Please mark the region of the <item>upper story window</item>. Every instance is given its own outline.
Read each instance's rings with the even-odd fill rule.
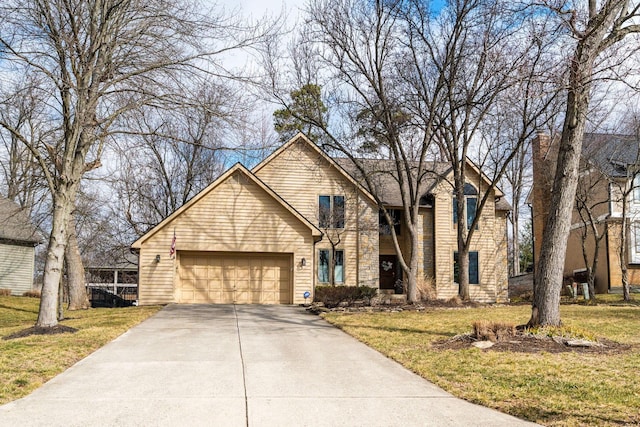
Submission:
[[[330,196],[320,195],[318,201],[319,223],[319,228],[329,228],[340,229],[344,228],[345,222],[345,205],[344,196],[338,195]]]
[[[477,213],[478,193],[475,187],[470,184],[466,183],[464,187],[465,202],[465,210],[467,229],[470,229],[472,224],[475,219]],[[458,221],[458,204],[457,199],[455,196],[453,199],[453,222],[455,225]]]
[[[640,174],[636,174],[634,177],[633,182],[633,202],[635,203],[639,203],[640,205]]]
[[[401,236],[402,226],[402,211],[397,209],[388,209],[387,211],[393,222],[394,229],[397,236]],[[391,235],[391,229],[382,211],[379,211],[379,235]]]

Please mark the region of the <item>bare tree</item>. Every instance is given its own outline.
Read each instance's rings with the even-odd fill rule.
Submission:
[[[375,175],[381,173],[393,175],[401,195],[408,242],[407,249],[403,251],[395,234],[391,233],[401,267],[407,280],[408,301],[416,301],[417,258],[419,205],[425,191],[424,183],[438,175],[429,162],[435,151],[451,164],[453,172],[452,191],[457,199],[459,283],[461,296],[468,300],[468,256],[471,239],[482,211],[511,160],[518,152],[517,147],[500,146],[501,157],[486,174],[490,183],[476,183],[478,194],[475,215],[467,216],[465,189],[467,182],[467,161],[481,134],[482,123],[489,118],[501,94],[520,81],[516,72],[528,67],[539,73],[538,63],[531,57],[547,48],[549,41],[544,32],[538,39],[537,27],[532,25],[524,31],[521,24],[529,18],[521,11],[509,10],[506,2],[466,0],[448,2],[436,18],[426,2],[378,1],[365,3],[348,0],[319,0],[311,3],[308,22],[296,47],[295,56],[317,61],[317,67],[292,67],[298,73],[291,79],[302,85],[325,78],[326,104],[334,116],[342,116],[340,123],[323,123],[317,118],[288,107],[297,117],[322,130],[326,136],[321,142],[324,147],[349,157],[359,171],[365,186],[372,190],[376,187]],[[361,157],[393,159],[394,170],[377,171],[368,170]],[[388,224],[394,223],[382,201],[378,200],[379,207]],[[290,106],[293,101],[275,93],[282,105]],[[270,85],[276,89],[280,87],[275,78]],[[274,71],[275,60],[267,68]],[[307,54],[298,54],[305,46]]]
[[[45,266],[43,287],[37,326],[52,327],[56,325],[56,303],[70,221],[81,179],[85,173],[100,166],[104,145],[115,135],[127,130],[126,115],[145,106],[164,108],[187,101],[189,93],[181,82],[197,78],[206,71],[212,74],[226,75],[225,71],[211,60],[218,53],[245,46],[256,41],[259,35],[256,30],[216,13],[209,14],[198,5],[188,1],[144,0],[91,0],[45,0],[39,1],[9,0],[0,5],[0,48],[5,64],[15,73],[32,77],[38,84],[32,89],[39,104],[45,106],[47,119],[40,131],[45,136],[36,145],[31,137],[4,120],[0,124],[4,128],[27,147],[43,170],[53,198],[53,216]]]
[[[610,200],[610,179],[601,169],[595,159],[591,159],[583,152],[583,160],[576,192],[575,205],[581,224],[579,231],[580,235],[583,258],[587,272],[587,279],[589,294],[592,298],[596,298],[595,287],[595,278],[598,270],[598,263],[601,245],[606,234],[606,222],[609,218],[608,212]]]
[[[442,29],[436,33],[446,39],[442,42],[434,41],[429,44],[438,52],[432,56],[432,61],[443,74],[444,106],[438,110],[437,142],[446,160],[452,165],[453,177],[452,186],[456,204],[459,275],[459,294],[462,299],[469,300],[469,250],[483,210],[501,180],[513,166],[513,161],[523,158],[523,147],[535,131],[535,127],[549,121],[548,111],[555,98],[553,84],[544,84],[544,79],[554,75],[557,67],[548,52],[553,42],[553,29],[535,21],[521,11],[509,10],[509,3],[466,0],[453,2],[441,13]],[[488,186],[480,181],[473,184],[477,196],[468,199],[468,158],[472,158],[489,181]],[[514,125],[504,113],[508,107],[510,117],[517,117],[515,126],[509,129],[510,136],[504,135],[508,126]],[[467,201],[473,201],[475,205],[467,206]],[[513,103],[516,93],[519,101]],[[520,214],[516,207],[516,220]]]
[[[224,170],[224,151],[228,147],[221,142],[226,138],[235,116],[242,112],[227,100],[240,98],[223,88],[203,87],[199,91],[198,104],[192,104],[184,108],[175,108],[170,111],[159,111],[155,109],[139,111],[129,122],[132,133],[127,140],[121,142],[116,149],[117,164],[105,179],[117,195],[117,215],[124,219],[136,237],[141,235],[180,207],[209,184]]]
[[[614,56],[613,48],[620,45],[621,41],[630,35],[640,31],[640,26],[634,23],[639,14],[640,4],[626,0],[607,0],[600,2],[590,0],[586,2],[566,2],[546,1],[542,3],[547,7],[541,12],[557,17],[575,42],[570,62],[565,116],[559,148],[559,153],[551,201],[552,210],[549,215],[544,230],[540,258],[537,268],[536,276],[537,280],[530,325],[560,325],[560,296],[567,243],[578,178],[579,163],[584,133],[598,59],[605,55]]]

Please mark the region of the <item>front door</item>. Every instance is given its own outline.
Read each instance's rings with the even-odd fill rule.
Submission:
[[[383,290],[383,289],[394,290],[396,282],[399,278],[397,272],[397,255],[381,255],[379,258],[379,271],[380,289]]]

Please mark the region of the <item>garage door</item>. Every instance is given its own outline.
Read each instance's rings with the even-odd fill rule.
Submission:
[[[278,254],[216,254],[200,253],[184,254],[180,253],[180,278],[177,291],[178,302],[191,303],[287,304],[291,303],[291,256]]]

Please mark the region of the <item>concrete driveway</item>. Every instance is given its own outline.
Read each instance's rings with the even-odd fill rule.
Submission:
[[[56,377],[27,397],[0,407],[0,426],[249,426],[253,427],[272,426],[510,426],[530,424],[504,414],[457,399],[299,307],[286,306],[171,305]]]

